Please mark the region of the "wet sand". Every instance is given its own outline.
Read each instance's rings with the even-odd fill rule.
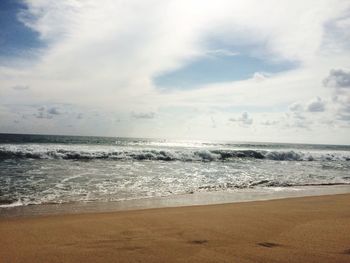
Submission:
[[[350,263],[350,194],[295,198],[216,205],[165,208],[105,213],[96,213],[30,217],[0,218],[0,262],[142,262],[309,262],[343,262]]]

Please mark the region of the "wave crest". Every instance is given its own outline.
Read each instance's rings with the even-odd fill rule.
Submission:
[[[56,159],[79,160],[107,159],[116,160],[136,160],[140,161],[144,160],[161,161],[200,161],[204,162],[219,161],[228,161],[240,158],[263,159],[281,161],[349,161],[350,157],[348,152],[307,152],[288,150],[271,151],[265,150],[229,150],[225,149],[205,150],[187,150],[189,149],[177,150],[147,149],[112,149],[106,148],[102,149],[96,148],[81,148],[77,147],[69,148],[51,146],[51,147],[20,145],[4,145],[0,147],[0,159]]]

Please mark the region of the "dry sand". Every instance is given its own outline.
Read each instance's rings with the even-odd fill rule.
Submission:
[[[350,262],[350,194],[326,196],[295,198],[279,200],[204,206],[181,207],[105,213],[51,216],[30,218],[0,219],[0,262],[26,262],[30,263],[73,262],[221,262],[288,262],[317,263]]]

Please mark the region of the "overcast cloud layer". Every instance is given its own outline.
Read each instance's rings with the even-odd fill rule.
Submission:
[[[27,9],[18,10],[17,19],[31,30],[39,33],[39,41],[46,44],[36,49],[21,50],[20,56],[0,57],[0,132],[68,134],[225,140],[242,141],[270,141],[350,144],[350,4],[348,0],[291,1],[277,0],[260,1],[256,0],[236,1],[228,0],[206,1],[188,0],[184,1],[138,0],[119,1],[109,0],[94,1],[90,0],[26,0]],[[257,61],[262,65],[294,65],[270,72],[265,69],[237,79],[199,84],[192,87],[163,87],[156,84],[156,78],[184,68],[196,61],[213,61],[220,58],[227,60]],[[218,72],[213,71],[204,73],[215,76]]]

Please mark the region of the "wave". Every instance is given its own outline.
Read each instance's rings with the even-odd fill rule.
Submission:
[[[174,195],[191,194],[202,192],[211,192],[232,190],[241,189],[274,189],[279,188],[308,187],[345,186],[349,186],[350,182],[313,183],[281,182],[274,180],[261,180],[253,182],[240,184],[241,183],[231,183],[213,184],[203,185],[196,188],[188,189],[178,193],[169,193]],[[37,196],[23,196],[16,199],[0,200],[0,208],[10,208],[33,205],[52,205],[82,202],[86,203],[91,202],[108,202],[112,201],[114,202],[146,199],[153,198],[149,196],[129,197],[123,198],[117,197],[113,198],[109,197],[107,198],[101,197],[97,198],[75,197],[73,196],[67,199],[66,196],[60,195],[63,193],[57,193],[55,200],[49,200],[44,196],[39,197]],[[160,196],[164,197],[169,196],[168,190],[165,194],[164,191]]]
[[[114,160],[135,160],[140,161],[144,160],[159,161],[182,161],[186,162],[197,161],[205,162],[218,161],[231,161],[238,158],[263,159],[281,161],[350,161],[350,152],[306,152],[290,150],[282,150],[278,151],[268,150],[228,150],[224,149],[206,150],[189,150],[185,149],[181,150],[140,149],[133,149],[119,150],[106,148],[102,149],[95,148],[93,149],[89,148],[81,149],[78,147],[71,148],[53,147],[42,147],[22,145],[6,145],[0,147],[0,159],[56,159],[79,160],[109,159]]]
[[[0,202],[0,208],[10,208],[19,206],[23,206],[28,205],[20,200],[15,201],[11,201],[13,200],[7,202],[5,201]]]
[[[350,185],[350,182],[321,182],[317,183],[307,182],[303,183],[297,182],[289,182],[265,179],[263,180],[247,183],[238,184],[234,183],[225,183],[221,184],[209,185],[200,186],[197,191],[203,191],[201,190],[210,191],[214,191],[232,189],[252,189],[261,187],[266,188],[272,188],[281,187],[285,188],[292,187],[308,187],[335,186]],[[191,191],[192,194],[196,191]]]

